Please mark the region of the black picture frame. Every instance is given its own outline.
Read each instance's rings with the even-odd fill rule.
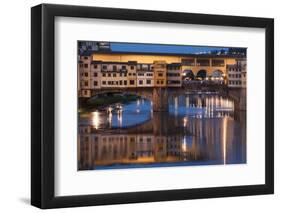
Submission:
[[[175,200],[237,196],[268,194],[274,193],[274,20],[269,18],[262,18],[231,16],[200,14],[156,11],[106,8],[98,7],[73,6],[46,4],[42,4],[31,8],[31,124],[31,204],[37,207],[45,209],[52,208],[114,204],[148,202]],[[264,28],[266,33],[265,64],[266,105],[265,108],[266,119],[265,130],[265,184],[257,185],[236,186],[192,189],[185,189],[121,193],[65,196],[57,197],[54,194],[55,185],[54,154],[55,111],[54,58],[54,21],[57,16],[68,17],[93,18],[153,22],[209,25],[247,27],[256,28]]]

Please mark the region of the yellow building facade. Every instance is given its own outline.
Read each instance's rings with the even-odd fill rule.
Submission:
[[[226,66],[230,64],[235,64],[237,58],[233,57],[219,56],[208,56],[206,55],[202,56],[198,55],[198,56],[170,55],[157,54],[145,55],[135,54],[121,53],[115,54],[117,53],[93,53],[92,56],[92,60],[112,61],[121,62],[136,61],[139,63],[154,63],[154,61],[165,61],[166,64],[175,63],[182,63],[182,71],[187,70],[191,70],[195,76],[196,76],[199,71],[202,70],[206,71],[207,76],[211,76],[213,72],[219,70],[226,75]]]
[[[226,83],[228,82],[227,67],[236,64],[241,58],[227,56],[197,55],[176,55],[145,53],[122,53],[110,52],[104,53],[98,52],[94,52],[89,56],[81,56],[78,65],[78,91],[79,97],[83,97],[87,98],[91,97],[95,90],[117,88],[156,87],[182,87],[183,83],[189,80],[195,79],[200,80],[212,80]]]
[[[166,61],[162,60],[163,61],[153,61],[153,65],[154,79],[154,87],[166,87],[167,83],[167,70]]]

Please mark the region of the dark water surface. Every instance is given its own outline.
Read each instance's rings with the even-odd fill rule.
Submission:
[[[181,95],[169,98],[169,112],[152,112],[152,103],[148,100],[142,99],[123,105],[117,104],[98,110],[88,113],[79,115],[78,124],[79,124],[78,147],[78,169],[81,170],[148,167],[197,165],[232,164],[237,164],[246,163],[246,112],[236,112],[234,108],[234,103],[229,99],[216,94],[200,94],[196,95]]]

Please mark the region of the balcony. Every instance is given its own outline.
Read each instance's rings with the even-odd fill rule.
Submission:
[[[198,59],[197,62],[197,64],[195,65],[200,66],[210,66],[210,61],[207,59]]]
[[[182,65],[185,66],[195,66],[195,62],[194,59],[182,59]]]
[[[225,65],[225,64],[224,60],[212,60],[212,66],[215,67],[224,67]]]
[[[104,69],[102,67],[101,72],[126,72],[129,70],[122,68],[124,69],[120,68],[122,69],[106,69],[108,68]]]

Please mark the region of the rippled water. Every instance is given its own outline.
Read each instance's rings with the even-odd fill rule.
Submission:
[[[79,116],[78,163],[79,170],[93,169],[126,168],[197,165],[230,164],[246,163],[246,129],[245,112],[236,112],[232,101],[225,97],[215,94],[202,94],[200,95],[183,95],[169,98],[169,111],[161,113],[152,111],[152,102],[143,98],[125,105],[111,106],[99,111],[98,110],[85,114]]]

